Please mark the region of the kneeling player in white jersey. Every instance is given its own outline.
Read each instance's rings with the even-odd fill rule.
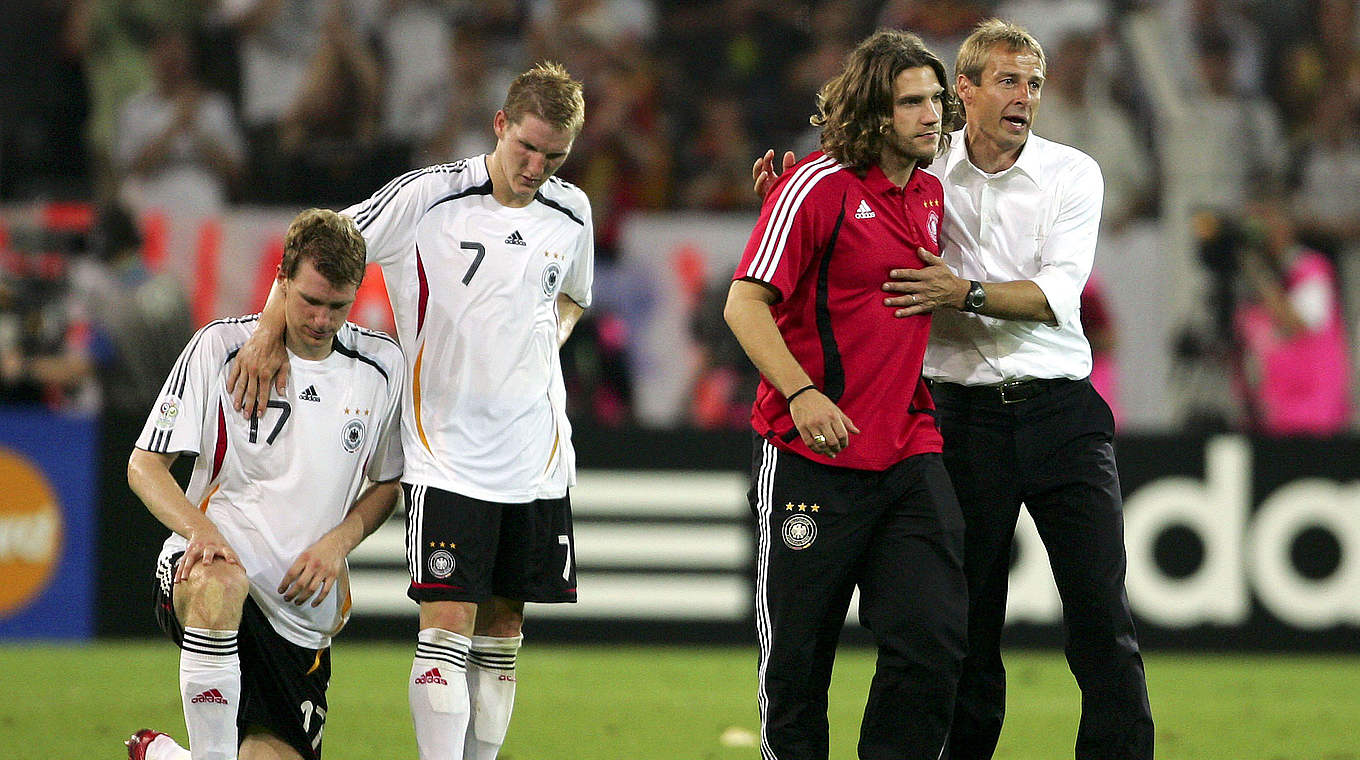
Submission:
[[[367,243],[369,260],[381,264],[410,378],[403,404],[403,441],[406,460],[408,595],[420,603],[420,630],[408,690],[421,760],[491,760],[501,747],[511,716],[525,602],[575,602],[576,590],[569,498],[575,467],[558,350],[591,300],[594,237],[589,202],[579,189],[554,177],[584,123],[582,86],[556,64],[542,64],[516,78],[493,122],[498,144],[491,154],[409,172],[343,213],[354,218]],[[234,396],[255,410],[279,367],[277,297],[272,294],[259,330],[242,351]]]
[[[391,337],[345,322],[365,270],[365,245],[351,219],[315,208],[300,214],[288,229],[278,280],[286,323],[284,343],[294,367],[289,384],[250,420],[234,413],[225,378],[241,346],[258,327],[258,315],[216,321],[199,330],[176,363],[130,457],[128,476],[132,489],[172,534],[165,543],[156,569],[157,621],[181,649],[179,678],[190,749],[185,751],[166,734],[143,728],[127,742],[131,760],[286,758],[319,760],[327,707],[331,638],[349,617],[347,554],[392,514],[402,472],[399,400],[405,374],[400,350]],[[169,469],[181,452],[197,456],[189,485],[182,493]]]

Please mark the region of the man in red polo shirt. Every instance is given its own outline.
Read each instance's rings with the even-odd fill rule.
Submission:
[[[762,376],[751,418],[756,433],[751,500],[758,526],[756,622],[760,648],[759,692],[762,760],[828,757],[827,695],[836,645],[854,587],[861,589],[860,618],[876,639],[879,655],[861,729],[859,758],[938,758],[948,731],[955,687],[966,644],[966,590],[962,562],[963,520],[940,455],[942,444],[930,395],[920,376],[931,315],[899,320],[882,306],[884,273],[934,257],[943,210],[941,182],[923,170],[941,151],[941,125],[949,123],[954,103],[943,64],[914,34],[882,30],[861,43],[817,97],[822,148],[782,175],[768,196],[732,283],[724,317]]]

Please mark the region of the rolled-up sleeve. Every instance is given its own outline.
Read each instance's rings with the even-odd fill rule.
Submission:
[[[1082,160],[1074,162],[1065,176],[1057,178],[1056,216],[1040,252],[1042,264],[1039,273],[1032,278],[1044,293],[1059,325],[1074,325],[1080,323],[1080,296],[1092,269],[1098,236],[1103,193],[1103,179],[1096,161],[1084,156]]]

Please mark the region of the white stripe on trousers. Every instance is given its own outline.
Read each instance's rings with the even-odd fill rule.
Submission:
[[[759,649],[758,699],[761,730],[760,736],[762,760],[777,760],[766,733],[768,702],[765,685],[768,662],[771,653],[772,635],[769,604],[767,594],[771,538],[770,523],[772,508],[774,478],[778,457],[778,450],[767,441],[762,441],[762,462],[757,474],[756,492],[756,517],[758,537],[757,545],[755,618]]]
[[[755,616],[759,653],[758,701],[759,707],[761,760],[779,760],[769,743],[766,731],[768,708],[768,697],[765,689],[767,668],[772,646],[772,627],[768,597],[768,585],[770,554],[772,538],[771,517],[773,510],[773,491],[779,450],[768,441],[762,441],[762,462],[756,476],[756,503],[757,541]],[[948,734],[940,748],[937,758],[942,758],[948,743]]]

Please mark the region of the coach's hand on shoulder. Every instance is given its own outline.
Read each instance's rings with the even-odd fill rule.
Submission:
[[[209,565],[219,559],[230,564],[240,565],[237,555],[214,524],[209,523],[191,532],[188,538],[188,544],[175,572],[174,583],[180,583],[187,579],[196,564]]]
[[[840,410],[838,406],[819,390],[811,389],[797,395],[789,405],[791,417],[805,445],[812,451],[832,458],[849,446],[849,434],[860,432],[851,419]]]
[[[336,530],[332,530],[299,555],[282,579],[278,589],[284,600],[300,606],[310,599],[313,607],[319,606],[332,590],[345,567],[345,559],[349,552],[346,543]]]
[[[763,199],[768,193],[779,174],[791,168],[796,162],[795,154],[791,151],[786,151],[782,159],[782,167],[779,171],[774,168],[774,149],[770,149],[762,156],[757,158],[753,165],[752,173],[755,193]]]
[[[262,328],[256,330],[241,348],[232,363],[227,380],[227,390],[232,395],[234,407],[248,418],[263,414],[269,400],[271,383],[280,396],[286,393],[289,368],[286,350],[282,338],[271,338]]]

